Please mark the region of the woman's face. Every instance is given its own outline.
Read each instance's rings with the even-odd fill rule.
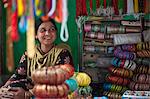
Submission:
[[[49,21],[47,22],[43,22],[39,27],[37,33],[37,37],[41,44],[46,45],[50,45],[54,43],[52,42],[54,42],[56,38],[56,34],[57,30],[56,30],[54,25]]]

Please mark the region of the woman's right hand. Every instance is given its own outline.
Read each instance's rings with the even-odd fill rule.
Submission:
[[[10,90],[9,92],[10,88],[8,85],[8,87],[2,86],[0,89],[0,99],[13,99],[14,95]]]

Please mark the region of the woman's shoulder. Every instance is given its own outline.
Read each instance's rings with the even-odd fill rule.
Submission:
[[[65,43],[61,43],[57,45],[56,44],[56,48],[64,50],[69,50],[67,51],[71,52],[71,49],[69,45]]]

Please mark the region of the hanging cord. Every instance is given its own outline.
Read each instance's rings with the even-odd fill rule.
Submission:
[[[55,11],[56,7],[56,0],[52,0],[52,7],[48,13],[48,16],[52,16]]]
[[[129,14],[133,14],[134,13],[134,9],[133,0],[127,0],[127,13]]]
[[[63,2],[62,1],[63,7],[62,11],[63,9],[63,19],[61,27],[60,38],[63,42],[67,42],[69,37],[67,25],[67,21],[68,17],[67,12],[67,0],[62,0]]]

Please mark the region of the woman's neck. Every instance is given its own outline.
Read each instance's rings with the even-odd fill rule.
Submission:
[[[53,46],[53,44],[49,45],[41,45],[41,49],[43,53],[46,53],[50,51]]]

